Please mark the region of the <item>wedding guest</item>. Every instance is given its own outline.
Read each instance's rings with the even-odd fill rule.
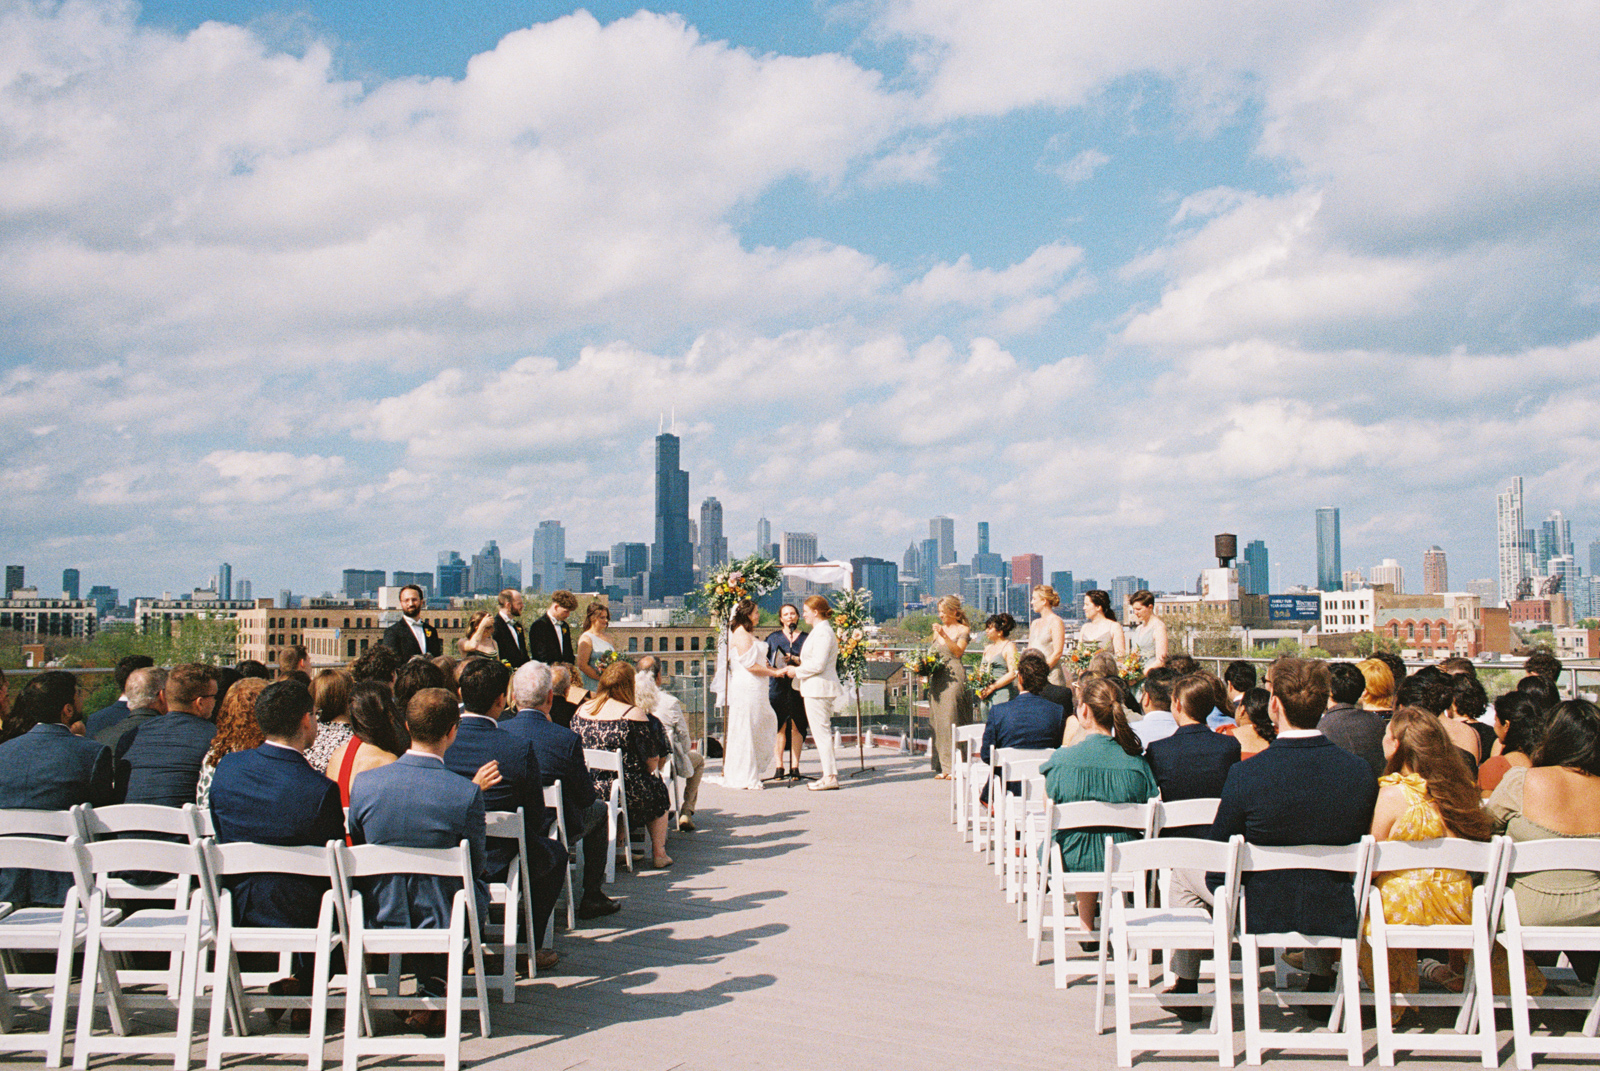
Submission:
[[[1241,748],[1236,738],[1208,730],[1203,720],[1210,714],[1215,697],[1212,684],[1198,674],[1180,678],[1172,687],[1172,713],[1178,722],[1175,731],[1148,744],[1145,757],[1165,801],[1219,798],[1230,769],[1241,759]],[[1176,837],[1204,837],[1209,829],[1208,823],[1203,826],[1179,826],[1164,830],[1162,835]],[[1155,673],[1163,673],[1166,667],[1158,667]]]
[[[697,808],[698,793],[704,774],[705,756],[693,748],[688,721],[681,701],[664,687],[664,663],[651,654],[640,658],[636,674],[636,698],[640,707],[657,718],[666,730],[672,751],[676,775],[687,778],[679,813],[678,827],[681,832],[696,832],[692,817]]]
[[[466,635],[458,641],[458,648],[463,657],[475,655],[498,659],[498,645],[495,639],[497,616],[487,610],[478,610],[473,613],[469,619]]]
[[[373,681],[392,686],[396,675],[405,660],[387,645],[380,643],[371,647],[357,658],[349,667],[353,682]]]
[[[271,680],[271,674],[265,664],[257,660],[247,659],[237,663],[235,668],[242,679],[256,679]]]
[[[1242,660],[1236,660],[1229,663],[1223,674],[1229,701],[1227,709],[1237,720],[1239,707],[1246,692],[1255,687],[1258,679],[1255,667],[1252,663]]]
[[[109,705],[89,715],[85,722],[87,735],[98,739],[100,734],[127,716],[132,708],[127,693],[126,685],[131,674],[137,670],[154,666],[154,661],[149,655],[128,655],[117,662],[113,675],[120,697]]]
[[[459,697],[459,691],[457,683],[460,661],[451,656],[443,655],[427,660],[440,671],[442,682],[439,686]]]
[[[217,733],[213,720],[218,687],[212,668],[196,663],[175,666],[168,674],[165,689],[168,712],[141,725],[119,744],[117,758],[119,799],[125,802],[180,807],[195,800],[201,766]]]
[[[1008,637],[1015,628],[1015,620],[1008,612],[990,615],[984,624],[986,643],[980,661],[980,668],[986,671],[994,678],[994,682],[977,692],[977,698],[987,701],[1000,692],[1002,702],[1014,701],[1018,695],[1018,671],[1019,655],[1015,642]],[[1047,665],[1047,678],[1050,668],[1048,651],[1039,651]],[[1057,666],[1061,662],[1058,653]]]
[[[1390,671],[1393,686],[1397,690],[1401,684],[1408,676],[1408,669],[1400,656],[1390,651],[1377,650],[1373,652],[1371,657],[1384,663]]]
[[[1532,767],[1532,757],[1543,738],[1548,716],[1528,694],[1513,690],[1503,694],[1494,700],[1495,730],[1499,743],[1499,751],[1479,766],[1479,784],[1482,795],[1487,799],[1511,767]]]
[[[583,630],[578,641],[576,651],[576,665],[586,687],[592,691],[598,683],[606,663],[606,656],[615,656],[615,648],[606,631],[610,622],[610,611],[606,603],[597,600],[590,603],[586,610]]]
[[[210,809],[210,790],[218,763],[227,755],[260,747],[264,738],[256,717],[255,708],[261,694],[269,685],[268,681],[257,678],[241,680],[229,693],[217,717],[216,734],[202,763],[194,800],[201,809]]]
[[[123,692],[130,708],[125,716],[93,736],[96,741],[116,751],[122,740],[145,722],[166,713],[165,690],[167,670],[153,666],[136,670],[127,677]]]
[[[1163,664],[1168,655],[1168,636],[1165,624],[1155,612],[1155,595],[1147,590],[1141,590],[1133,593],[1129,598],[1130,611],[1138,623],[1132,633],[1132,643],[1141,655],[1146,670]]]
[[[1277,731],[1269,710],[1271,695],[1265,688],[1251,688],[1244,695],[1239,708],[1239,715],[1235,724],[1219,731],[1230,734],[1239,742],[1241,749],[1241,760],[1250,758],[1264,751],[1277,736]]]
[[[302,644],[288,644],[280,649],[277,659],[277,679],[288,679],[294,674],[305,670],[309,663],[307,648]]]
[[[1078,634],[1079,644],[1094,643],[1119,658],[1127,652],[1127,635],[1118,623],[1108,593],[1098,588],[1085,592],[1083,606],[1085,621]]]
[[[1395,683],[1392,671],[1384,661],[1375,657],[1358,663],[1357,668],[1363,676],[1364,688],[1358,704],[1364,710],[1375,712],[1381,717],[1387,717],[1394,708]]]
[[[410,700],[418,691],[431,688],[443,689],[458,695],[455,671],[449,671],[425,658],[417,657],[401,666],[395,677],[392,690],[397,713],[408,709]]]
[[[350,738],[353,730],[348,707],[352,682],[348,674],[343,670],[325,669],[311,683],[310,691],[313,701],[313,711],[318,727],[315,740],[305,752],[305,760],[316,772],[326,775],[331,754]]]
[[[363,681],[353,685],[348,709],[352,720],[352,737],[331,754],[328,769],[330,778],[338,784],[343,805],[348,807],[352,782],[361,774],[396,761],[406,751],[410,744],[389,688],[375,682]]]
[[[1542,649],[1534,651],[1526,660],[1523,667],[1524,673],[1541,677],[1559,692],[1561,674],[1563,666],[1560,660],[1547,650]]]
[[[933,627],[933,649],[940,660],[940,666],[928,680],[930,725],[933,737],[930,755],[935,777],[948,780],[952,775],[954,729],[972,722],[971,692],[966,688],[966,672],[962,658],[970,640],[970,629],[960,598],[945,595],[937,604],[938,621]]]
[[[570,728],[573,715],[576,711],[578,703],[587,697],[585,692],[580,691],[578,700],[574,701],[570,696],[572,690],[572,667],[558,662],[550,667],[552,676],[552,696],[550,718],[555,724]]]
[[[1022,685],[1022,693],[1014,700],[996,704],[985,723],[980,753],[983,763],[990,763],[992,749],[997,747],[1039,749],[1055,747],[1064,730],[1064,714],[1060,706],[1043,698],[1042,693],[1049,680],[1049,667],[1042,653],[1030,649],[1019,658],[1017,673]],[[1005,789],[1012,794],[1021,794],[1021,782],[1008,782]],[[987,783],[980,794],[980,802],[988,803]]]
[[[1370,711],[1360,709],[1355,705],[1365,692],[1366,678],[1355,664],[1337,661],[1329,666],[1330,686],[1330,703],[1317,728],[1338,746],[1368,762],[1376,778],[1382,776],[1386,765],[1384,738],[1385,726],[1382,718]]]
[[[1554,685],[1541,676],[1532,675],[1521,678],[1515,690],[1530,697],[1542,712],[1550,713],[1561,700],[1559,692]]]
[[[769,699],[777,719],[777,735],[774,747],[775,774],[767,780],[801,779],[799,764],[805,738],[810,729],[803,699],[792,676],[782,675],[769,679]],[[781,606],[779,613],[780,628],[770,633],[766,640],[770,651],[769,664],[778,669],[798,665],[807,634],[800,629],[800,613],[796,606],[786,603]],[[785,754],[791,756],[792,765],[786,765]]]
[[[1483,720],[1489,706],[1486,691],[1475,676],[1444,674],[1443,679],[1454,684],[1451,706],[1446,715],[1450,720],[1465,724],[1478,736],[1477,754],[1480,763],[1490,757],[1497,740],[1492,724]]]
[[[399,601],[402,617],[387,628],[379,645],[393,653],[396,665],[413,656],[420,655],[430,657],[442,653],[442,639],[433,625],[423,620],[421,616],[426,601],[419,585],[411,584],[401,588]],[[370,679],[352,667],[355,680]]]
[[[1179,679],[1168,666],[1158,666],[1147,674],[1143,683],[1143,718],[1131,727],[1147,749],[1152,742],[1168,737],[1175,733],[1181,723],[1176,719],[1173,704],[1173,688]]]
[[[1065,625],[1055,609],[1060,605],[1060,596],[1051,585],[1038,585],[1033,588],[1030,598],[1031,606],[1035,617],[1029,628],[1028,647],[1041,652],[1050,668],[1050,683],[1065,687],[1069,683],[1062,659],[1065,652]]]
[[[635,667],[620,659],[604,669],[592,697],[575,712],[572,726],[588,749],[617,751],[623,756],[623,786],[631,821],[646,826],[650,837],[654,867],[669,867],[673,860],[666,854],[667,814],[670,802],[666,786],[656,774],[661,757],[651,753],[655,747],[647,714],[635,705]],[[603,799],[608,798],[614,774],[606,770],[593,773],[595,792]]]

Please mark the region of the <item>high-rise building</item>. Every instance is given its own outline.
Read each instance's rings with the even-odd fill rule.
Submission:
[[[513,589],[519,591],[523,590],[522,575],[522,562],[502,559],[501,564],[501,579],[502,589]],[[591,587],[584,590],[595,590]]]
[[[347,599],[375,598],[378,589],[385,586],[387,574],[382,570],[344,569],[343,574],[342,590]]]
[[[1025,585],[1030,593],[1033,588],[1044,583],[1043,559],[1041,555],[1031,553],[1014,556],[1011,560],[1011,580],[1013,584]]]
[[[1570,521],[1566,520],[1562,512],[1558,510],[1551,512],[1541,525],[1538,537],[1537,551],[1539,559],[1538,572],[1549,575],[1548,563],[1551,558],[1563,556],[1575,556],[1571,536]]]
[[[929,519],[929,537],[936,540],[938,544],[938,566],[956,562],[956,554],[954,546],[954,519],[942,516]]]
[[[219,598],[225,600],[230,599],[233,590],[232,583],[232,568],[229,562],[221,562],[218,567],[216,590]]]
[[[544,520],[539,523],[533,537],[530,573],[539,578],[541,591],[548,593],[562,588],[565,583],[565,536],[564,529],[559,520]]]
[[[25,587],[25,567],[21,565],[7,565],[5,572],[5,597],[9,599],[14,591]]]
[[[1449,591],[1448,573],[1446,553],[1436,544],[1423,553],[1423,594],[1437,594]]]
[[[1508,603],[1516,597],[1521,581],[1529,576],[1523,517],[1523,482],[1520,476],[1512,479],[1509,487],[1497,496],[1497,520],[1499,583],[1499,598],[1502,603]]]
[[[651,547],[650,600],[655,601],[687,594],[693,587],[693,548],[689,534],[689,476],[680,466],[680,438],[669,432],[663,432],[655,438],[655,540]]]
[[[413,585],[421,589],[424,600],[431,599],[433,595],[434,581],[434,574],[426,571],[405,571],[397,570],[392,574],[393,586],[402,588]]]
[[[992,552],[990,548],[989,529],[989,522],[978,522],[977,552],[971,560],[971,574],[1002,577],[1006,576],[1006,564],[1001,555]]]
[[[438,552],[436,575],[437,581],[435,589],[441,599],[461,596],[467,593],[467,565],[456,550]]]
[[[782,553],[780,561],[781,565],[808,565],[818,561],[818,542],[816,532],[785,532],[783,536]]]
[[[63,569],[62,580],[63,599],[75,601],[80,600],[80,570],[73,568]],[[219,598],[228,599],[227,589],[219,589]]]
[[[1591,576],[1600,576],[1600,538],[1591,542],[1589,546],[1589,554],[1590,568],[1589,572]]]
[[[475,595],[496,595],[504,588],[501,566],[501,554],[495,540],[488,540],[478,554],[472,555],[468,570],[468,593]]]
[[[610,553],[610,561],[615,577],[634,577],[641,573],[649,573],[649,547],[642,543],[623,542],[612,545]]]
[[[716,497],[707,497],[702,503],[700,510],[697,557],[699,566],[703,572],[708,574],[728,561],[728,542],[723,533],[723,507]]]
[[[1062,603],[1057,609],[1058,613],[1065,614],[1070,610],[1073,594],[1074,579],[1072,571],[1051,571],[1049,581],[1050,585],[1056,592]]]
[[[990,543],[989,545],[990,533],[989,522],[985,521],[977,522],[977,553],[982,554],[987,554],[990,550]]]
[[[916,576],[920,576],[922,571],[921,564],[921,551],[918,543],[911,542],[904,553],[902,561],[902,573]]]
[[[772,544],[770,521],[766,517],[762,517],[757,520],[755,554],[770,555],[770,548]]]
[[[1247,544],[1239,564],[1239,584],[1242,592],[1254,595],[1266,595],[1271,593],[1269,555],[1268,548],[1262,539],[1256,539]]]
[[[1135,592],[1148,589],[1148,581],[1143,578],[1132,575],[1125,575],[1113,578],[1108,592],[1110,596],[1113,609],[1117,611],[1120,620],[1122,611],[1128,600]]]
[[[929,538],[920,541],[918,556],[918,575],[925,595],[931,597],[936,590],[939,565],[939,550],[937,538]]]
[[[109,617],[116,609],[119,603],[119,590],[102,584],[90,588],[88,595],[89,600],[95,603],[97,616],[102,620]]]
[[[900,606],[899,571],[893,562],[875,557],[859,557],[851,559],[852,571],[852,584],[857,589],[865,589],[871,592],[870,611],[874,620],[880,622],[898,616]]]
[[[1342,588],[1337,590],[1355,591],[1367,587],[1367,582],[1359,568],[1352,570],[1346,570],[1342,575]]]
[[[252,588],[252,582],[248,579],[242,579],[235,582],[235,593],[234,597],[236,600],[249,602],[253,599]]]
[[[1560,576],[1562,582],[1560,592],[1570,595],[1579,576],[1580,571],[1574,556],[1570,555],[1557,555],[1547,561],[1548,576]]]
[[[1343,589],[1340,525],[1340,510],[1336,507],[1323,507],[1316,510],[1317,573],[1317,588],[1322,591],[1337,591]]]
[[[1391,584],[1395,594],[1405,594],[1405,583],[1404,570],[1397,560],[1390,558],[1384,558],[1380,564],[1373,567],[1370,572],[1370,582],[1375,586],[1379,584]]]

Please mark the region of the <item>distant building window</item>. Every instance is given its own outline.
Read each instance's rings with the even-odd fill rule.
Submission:
[[[692,636],[690,639],[690,651],[698,651],[700,648],[700,640],[699,636]]]
[[[679,675],[683,675],[685,668],[685,664],[681,659],[675,662],[675,673]]]
[[[699,676],[701,672],[701,664],[699,660],[694,660],[690,662],[690,674],[694,676]]]
[[[346,654],[348,658],[355,658],[357,655],[357,641],[353,638],[347,639],[347,650]]]
[[[628,644],[628,651],[631,653],[638,651],[638,637],[629,637]]]
[[[681,635],[676,637],[675,651],[681,652],[685,650],[685,638]]]
[[[346,617],[343,620],[343,628],[350,628],[350,618]]]
[[[1416,628],[1414,623],[1408,623],[1407,628],[1407,633],[1409,639],[1416,639]]]
[[[646,636],[644,643],[644,652],[650,652],[653,650],[653,637]]]

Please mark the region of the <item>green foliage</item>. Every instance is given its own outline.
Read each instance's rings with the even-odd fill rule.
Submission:
[[[1594,618],[1586,618],[1577,622],[1575,627],[1586,629],[1600,629],[1600,619]]]
[[[1352,639],[1352,646],[1356,654],[1363,659],[1369,658],[1376,652],[1388,652],[1399,654],[1401,646],[1398,640],[1384,634],[1370,631],[1358,634]]]
[[[933,626],[937,618],[930,614],[914,613],[905,616],[893,623],[893,627],[911,636],[923,639],[931,638]]]
[[[1265,654],[1271,657],[1303,657],[1304,652],[1301,643],[1295,640],[1286,638],[1281,640]]]

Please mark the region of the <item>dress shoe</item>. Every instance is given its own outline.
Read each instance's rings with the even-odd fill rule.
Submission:
[[[807,787],[811,791],[837,790],[840,786],[836,776],[824,776],[813,782]]]
[[[1183,1022],[1194,1023],[1202,1020],[1204,1008],[1193,1005],[1171,1005],[1162,1001],[1159,1006]],[[1164,991],[1163,995],[1193,995],[1198,993],[1198,981],[1179,978],[1175,985]]]
[[[435,1037],[443,1036],[447,1020],[446,1012],[439,1010],[430,1010],[422,1009],[405,1014],[402,1019],[403,1028],[411,1032],[420,1032],[428,1036]]]
[[[554,949],[539,949],[535,955],[535,966],[540,971],[552,970],[559,964],[559,955]]]
[[[275,996],[286,996],[303,995],[300,980],[292,976],[288,976],[270,983],[267,987],[268,994]],[[275,1026],[283,1015],[286,1009],[270,1007],[266,1009],[269,1021]],[[306,1023],[310,1023],[308,1010]]]
[[[689,816],[683,816],[679,818],[677,827],[680,832],[694,832],[698,829],[694,824]]]
[[[602,893],[596,893],[582,897],[576,911],[577,917],[586,920],[598,918],[613,914],[620,910],[620,904]]]
[[[1309,993],[1330,993],[1334,989],[1335,975],[1323,975],[1309,974],[1307,980],[1305,991]],[[1326,1024],[1332,1019],[1332,1005],[1303,1005],[1302,1010],[1309,1019],[1320,1024]]]

